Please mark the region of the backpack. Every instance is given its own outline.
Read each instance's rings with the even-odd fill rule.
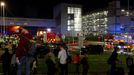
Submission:
[[[71,55],[70,57],[68,54],[66,61],[67,63],[71,63],[72,61]]]
[[[69,56],[69,54],[66,49],[67,60],[66,58],[66,62],[68,63],[71,63],[72,62],[72,58],[70,54]]]

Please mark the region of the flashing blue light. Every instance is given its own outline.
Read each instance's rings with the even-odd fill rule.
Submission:
[[[121,25],[119,24],[114,25],[116,26],[115,29],[116,34],[117,33],[121,33],[122,32],[121,27]]]

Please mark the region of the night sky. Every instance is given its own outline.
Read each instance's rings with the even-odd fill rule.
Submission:
[[[108,2],[114,1],[112,0],[5,0],[6,4],[6,16],[11,17],[15,17],[30,18],[36,18],[47,19],[51,19],[53,15],[53,7],[60,3],[66,3],[81,4],[83,7],[83,13],[88,12],[86,11],[90,11],[101,8],[108,6]],[[121,0],[121,6],[127,6],[127,0]],[[130,2],[130,6],[133,6],[134,8],[134,0],[129,0]]]

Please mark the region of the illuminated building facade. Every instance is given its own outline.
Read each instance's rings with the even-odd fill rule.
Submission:
[[[108,17],[108,11],[104,10],[106,11],[101,11],[93,13],[90,13],[86,15],[84,15],[82,21],[83,25],[82,26],[84,36],[85,35],[90,35],[91,34],[96,35],[103,34],[107,33],[107,24],[108,20],[107,15]]]
[[[106,8],[99,10],[93,11],[87,14],[82,17],[82,30],[84,35],[91,35],[89,34],[97,35],[101,35],[109,33],[114,34],[129,33],[130,33],[134,32],[134,10],[132,9],[130,10],[123,8],[120,7],[120,2],[118,1],[114,1],[108,4],[110,5]]]
[[[54,18],[56,22],[56,30],[59,30],[57,31],[63,35],[69,36],[67,35],[73,36],[77,36],[78,33],[82,33],[81,32],[82,27],[81,29],[82,25],[82,9],[81,5],[71,4],[63,4],[63,3],[59,5],[54,8]]]

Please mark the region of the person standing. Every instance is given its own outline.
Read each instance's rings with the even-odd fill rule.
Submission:
[[[29,55],[28,52],[30,49],[29,47],[30,43],[31,38],[32,40],[32,35],[27,31],[24,29],[20,29],[20,31],[19,38],[20,38],[16,51],[16,55],[17,69],[17,75],[21,75],[22,67],[22,65],[25,65],[26,71],[25,69],[26,73],[24,74],[29,75],[30,75],[30,65],[32,60],[32,56]]]
[[[116,52],[120,49],[117,47],[115,47],[113,53],[112,51],[112,55],[109,57],[108,62],[109,66],[110,64],[110,75],[115,75],[116,71],[115,73],[116,69],[116,66],[119,61],[117,57],[118,57],[118,53]]]
[[[133,59],[129,54],[128,57],[126,59],[126,63],[129,70],[129,74],[127,75],[134,75],[134,66]]]
[[[89,65],[88,60],[88,56],[85,52],[84,55],[81,60],[82,68],[82,75],[88,75]]]
[[[54,54],[52,53],[50,49],[48,50],[51,52],[47,53],[46,58],[47,70],[47,75],[55,75],[56,71],[56,63]]]
[[[65,49],[64,50],[64,46],[61,45],[59,46],[60,50],[58,54],[58,56],[60,67],[60,74],[58,75],[68,75],[68,71],[67,60],[67,53]]]
[[[32,65],[32,72],[33,74],[32,75],[38,74],[37,73],[37,58],[36,56],[33,60]]]
[[[10,70],[10,65],[11,59],[11,55],[8,51],[8,48],[6,48],[5,47],[4,52],[1,57],[2,63],[3,75],[10,75],[10,72],[9,74]]]
[[[16,75],[17,67],[16,58],[16,54],[14,49],[13,54],[11,60],[11,73],[12,75]]]
[[[79,75],[79,71],[80,61],[80,57],[78,53],[77,53],[74,55],[73,62],[75,65],[76,70],[76,74]]]

